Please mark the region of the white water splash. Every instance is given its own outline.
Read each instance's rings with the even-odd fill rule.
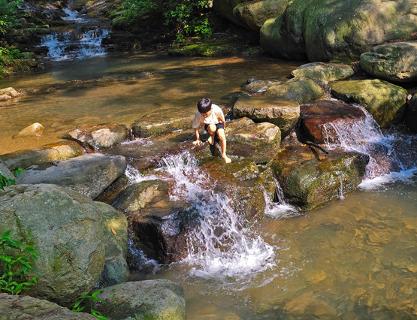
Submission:
[[[289,204],[286,200],[281,186],[278,180],[274,178],[276,187],[275,195],[276,201],[272,201],[265,191],[264,193],[265,203],[266,204],[265,213],[268,216],[275,219],[285,219],[293,217],[300,215],[300,213],[297,208]]]
[[[143,175],[139,172],[140,171],[132,166],[133,165],[128,164],[126,168],[125,173],[126,177],[128,178],[129,184],[134,184],[139,183],[143,181],[156,180],[161,179],[161,178],[154,175]]]
[[[64,8],[63,10],[66,15],[67,16],[62,17],[62,20],[70,22],[80,22],[78,23],[86,22],[86,20],[84,17],[80,16],[79,12],[72,10],[69,8]]]
[[[163,159],[163,170],[171,176],[175,182],[174,197],[186,199],[198,211],[198,225],[190,232],[188,240],[188,256],[183,262],[192,266],[191,274],[198,277],[219,279],[227,282],[238,283],[242,285],[250,283],[256,275],[265,271],[275,266],[275,252],[274,248],[253,232],[250,228],[246,227],[244,219],[232,209],[229,198],[225,195],[213,192],[215,183],[197,166],[197,160],[187,152],[177,155],[173,155]]]
[[[383,134],[379,126],[370,114],[362,106],[355,105],[363,111],[365,115],[365,119],[347,123],[342,121],[337,121],[323,125],[323,132],[325,139],[326,146],[329,150],[340,148],[346,151],[353,151],[365,154],[371,158],[366,168],[365,178],[360,187],[366,189],[374,189],[386,184],[398,181],[404,182],[412,177],[411,173],[417,170],[416,157],[410,157],[408,154],[412,148],[416,148],[417,137],[401,134]]]

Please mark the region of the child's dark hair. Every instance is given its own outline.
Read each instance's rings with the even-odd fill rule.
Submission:
[[[210,98],[203,98],[199,100],[197,104],[198,111],[201,113],[205,113],[211,110],[212,104],[212,102]]]

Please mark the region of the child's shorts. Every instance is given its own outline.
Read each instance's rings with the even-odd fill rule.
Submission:
[[[217,123],[216,126],[216,133],[217,131],[217,130],[222,129],[224,129],[224,123]],[[208,133],[208,128],[209,124],[205,124],[204,127],[205,131],[207,131]]]

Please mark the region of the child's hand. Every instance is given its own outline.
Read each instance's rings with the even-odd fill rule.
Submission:
[[[201,140],[195,140],[194,142],[193,140],[193,145],[198,146],[199,146],[203,144]]]

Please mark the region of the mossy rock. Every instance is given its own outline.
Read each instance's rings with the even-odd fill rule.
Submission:
[[[414,82],[417,78],[417,42],[399,42],[395,43],[391,43],[374,47],[370,52],[363,53],[360,58],[360,67],[372,76],[390,81],[399,82]]]
[[[331,84],[331,89],[332,95],[339,99],[343,100],[349,103],[357,103],[363,105],[372,115],[381,127],[385,128],[400,120],[403,115],[406,103],[407,91],[403,88],[381,80],[350,80],[348,81],[339,81]]]
[[[191,129],[194,115],[186,116],[179,115],[181,116],[174,116],[169,119],[162,121],[155,121],[147,119],[139,120],[135,121],[132,125],[132,132],[135,137],[146,137],[162,135],[170,133],[177,130]]]
[[[315,62],[302,65],[290,73],[296,78],[303,79],[310,79],[326,83],[333,81],[346,79],[350,77],[354,74],[354,70],[350,65],[334,63],[329,63]]]
[[[324,95],[324,90],[314,81],[310,79],[292,79],[288,81],[283,83],[270,86],[267,90],[266,93],[267,96],[290,100],[294,100],[300,103],[307,103],[316,100]]]

